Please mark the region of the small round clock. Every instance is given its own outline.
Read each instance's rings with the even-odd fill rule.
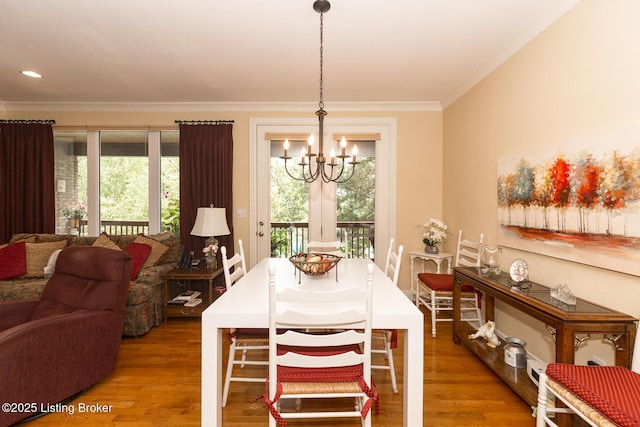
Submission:
[[[509,270],[511,279],[516,282],[522,282],[528,279],[528,264],[522,259],[515,259],[511,265]]]

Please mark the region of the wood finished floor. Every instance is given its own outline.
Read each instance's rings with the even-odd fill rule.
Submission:
[[[166,327],[164,323],[140,338],[123,338],[118,366],[115,372],[70,403],[75,409],[75,413],[51,413],[23,424],[27,427],[68,426],[200,426],[201,392],[201,324],[199,319],[170,319]],[[530,408],[465,348],[451,343],[451,323],[440,323],[438,327],[438,336],[435,340],[429,334],[425,336],[424,355],[424,426],[534,426]],[[228,404],[223,413],[223,427],[244,427],[252,425],[267,425],[267,411],[262,402],[250,403],[265,390],[262,384],[232,383]],[[392,394],[388,373],[381,371],[373,372],[380,395],[381,416],[373,418],[373,426],[402,426],[402,333],[399,346],[394,355],[400,393]],[[287,426],[360,426],[359,420],[337,420],[327,421],[289,421]],[[80,404],[91,405],[112,405],[107,413],[79,413]],[[425,324],[425,331],[430,331],[430,325]]]

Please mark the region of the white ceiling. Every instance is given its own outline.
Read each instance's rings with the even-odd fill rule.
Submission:
[[[319,102],[319,14],[312,9],[312,0],[1,0],[0,6],[0,102],[8,106],[24,103],[298,103]],[[324,17],[324,99],[328,110],[332,103],[371,104],[382,103],[447,105],[576,4],[577,0],[332,0],[331,9]],[[42,80],[29,79],[18,73],[24,69],[33,69],[44,75]]]

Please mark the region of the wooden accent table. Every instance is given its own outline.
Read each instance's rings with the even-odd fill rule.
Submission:
[[[215,269],[209,269],[199,265],[189,269],[185,269],[178,267],[168,272],[161,275],[161,277],[164,281],[165,291],[164,316],[166,325],[167,317],[201,317],[203,311],[214,301],[213,286],[213,279],[224,272],[222,268]],[[203,297],[203,302],[195,307],[176,306],[172,306],[167,302],[174,297],[169,297],[168,284],[170,280],[181,281],[185,281],[208,280],[208,293],[206,301]]]
[[[497,299],[545,323],[555,339],[555,362],[573,364],[576,349],[582,341],[576,341],[576,335],[595,333],[605,334],[605,339],[611,342],[615,349],[615,364],[630,368],[636,332],[636,318],[578,298],[575,306],[565,304],[550,297],[550,288],[530,281],[530,288],[522,290],[512,290],[508,273],[502,272],[500,277],[490,274],[482,274],[479,268],[463,267],[454,267],[453,314],[454,318],[453,339],[456,344],[464,344],[477,356],[502,380],[508,385],[525,401],[532,406],[537,406],[537,388],[530,379],[525,368],[514,368],[504,363],[503,350],[504,343],[496,350],[488,349],[482,340],[470,340],[467,335],[476,331],[472,326],[460,320],[460,283],[469,284],[484,293],[485,319],[495,320],[494,303]]]

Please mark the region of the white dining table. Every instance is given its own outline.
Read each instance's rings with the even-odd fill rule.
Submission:
[[[288,287],[299,287],[309,289],[327,289],[352,286],[365,287],[367,279],[367,265],[373,261],[365,259],[342,259],[334,269],[321,276],[307,276],[303,274],[300,281],[294,266],[286,258],[262,260],[202,313],[202,391],[201,418],[202,426],[223,427],[222,392],[223,375],[222,364],[222,354],[224,330],[231,327],[240,328],[267,328],[269,323],[268,272],[270,265],[275,265],[275,281],[277,289]],[[374,272],[372,327],[376,329],[398,329],[404,331],[403,396],[403,426],[423,426],[423,315],[406,295],[376,266]]]

